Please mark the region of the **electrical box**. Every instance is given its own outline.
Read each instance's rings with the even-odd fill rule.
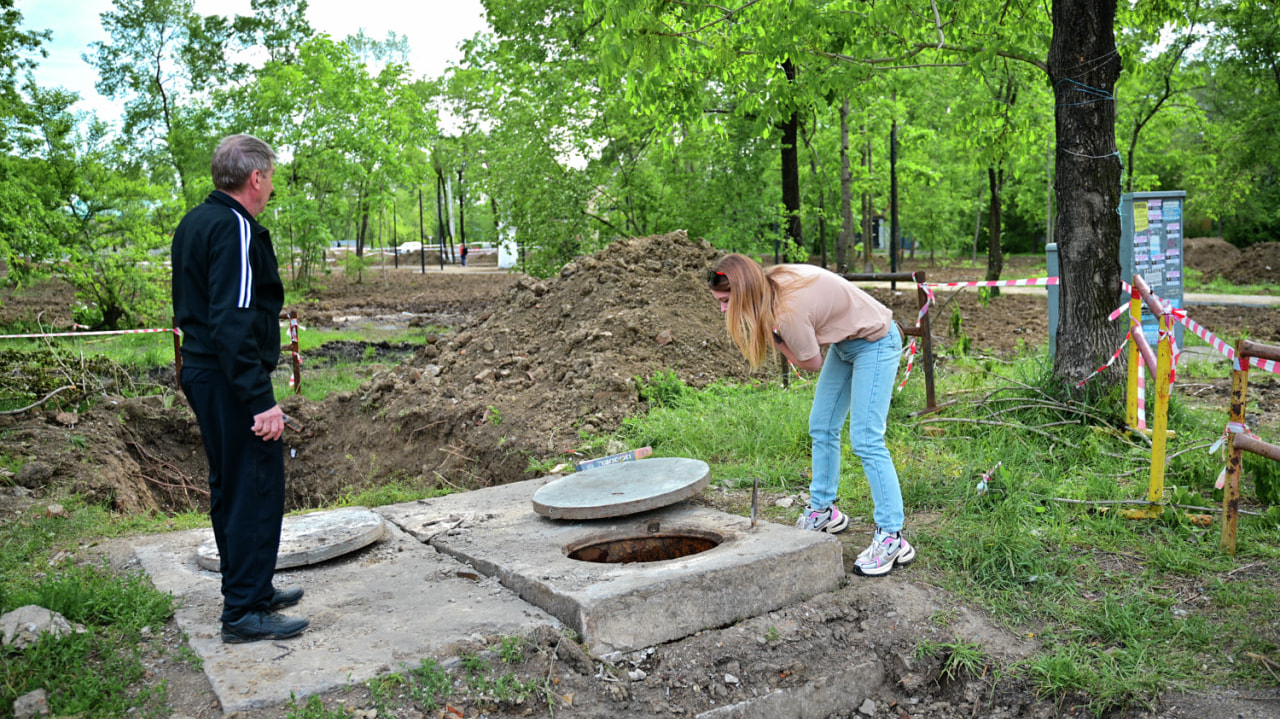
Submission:
[[[1131,282],[1135,274],[1141,275],[1154,293],[1177,308],[1183,308],[1184,279],[1183,222],[1186,191],[1153,191],[1123,194],[1121,205],[1122,234],[1120,248],[1121,275],[1124,282]],[[1153,317],[1144,303],[1142,322],[1144,334],[1153,348],[1158,341],[1159,317]],[[1183,341],[1183,325],[1175,324],[1176,337],[1180,346]]]

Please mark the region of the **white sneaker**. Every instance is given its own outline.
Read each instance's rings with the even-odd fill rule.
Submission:
[[[895,534],[887,534],[877,530],[869,547],[859,554],[853,568],[857,574],[865,576],[881,576],[889,573],[896,565],[905,566],[915,559],[916,552],[913,546],[899,532]]]

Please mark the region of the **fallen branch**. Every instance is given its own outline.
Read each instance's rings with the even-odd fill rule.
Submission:
[[[1245,656],[1260,664],[1278,681],[1280,681],[1280,676],[1277,676],[1274,669],[1280,669],[1280,665],[1266,657],[1262,655],[1251,652],[1245,652]]]
[[[32,404],[19,409],[0,411],[0,415],[11,415],[18,414],[39,406],[43,404],[59,393],[68,389],[73,389],[77,386],[73,384],[54,390],[43,398]]]
[[[1054,441],[1060,441],[1075,449],[1079,449],[1078,445],[1066,441],[1049,433],[1035,428],[1013,423],[986,420],[963,418],[931,418],[915,424],[919,425],[946,422],[966,423],[993,426],[999,426],[1028,431],[1042,436]]]
[[[1202,506],[1175,504],[1154,503],[1147,500],[1081,500],[1053,497],[1048,497],[1053,501],[1062,503],[1086,505],[1132,505],[1169,507],[1217,513],[1222,513],[1222,508],[1214,506]],[[1237,510],[1239,514],[1260,517],[1265,515],[1260,513],[1243,510]]]

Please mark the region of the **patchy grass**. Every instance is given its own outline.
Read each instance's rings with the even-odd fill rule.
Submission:
[[[1204,275],[1202,271],[1184,267],[1185,281],[1185,292],[1231,295],[1269,295],[1276,293],[1276,284],[1234,284],[1219,275],[1208,281],[1204,281]]]
[[[1249,653],[1280,660],[1280,575],[1273,569],[1280,554],[1280,509],[1269,510],[1247,495],[1244,504],[1266,516],[1240,518],[1237,556],[1231,557],[1218,550],[1219,526],[1199,527],[1181,510],[1169,509],[1161,519],[1137,521],[1121,517],[1122,504],[1074,505],[1056,499],[1116,501],[1145,499],[1149,481],[1150,447],[1113,428],[1123,427],[1123,398],[1116,392],[1096,389],[1081,403],[1054,382],[1042,358],[1027,356],[1014,363],[960,358],[945,365],[938,374],[939,396],[958,401],[941,412],[913,419],[908,413],[924,405],[922,382],[914,381],[893,401],[886,440],[899,470],[912,538],[920,553],[915,569],[1017,633],[1037,635],[1042,650],[1005,674],[1027,680],[1044,696],[1082,695],[1094,712],[1147,703],[1164,690],[1190,690],[1218,685],[1267,687],[1274,680]],[[646,416],[627,421],[614,439],[631,446],[652,445],[656,455],[701,457],[710,462],[716,482],[741,487],[757,476],[769,489],[791,492],[807,489],[808,450],[807,419],[814,383],[793,381],[790,388],[722,384],[697,392],[662,378],[648,382],[658,405]],[[1197,409],[1175,396],[1170,408],[1170,459],[1164,479],[1166,502],[1210,505],[1221,496],[1212,488],[1223,458],[1200,449],[1178,453],[1220,435],[1224,413]],[[849,515],[872,516],[872,504],[863,474],[846,441],[838,502]],[[954,674],[972,673],[988,661],[978,648],[938,645],[919,650],[941,656]],[[1001,463],[985,494],[976,489],[978,477]],[[936,518],[912,531],[912,515],[925,512]],[[1219,376],[1216,365],[1188,373]],[[778,520],[794,519],[795,507]]]
[[[116,518],[101,508],[80,504],[72,498],[67,501],[69,516],[65,518],[30,512],[0,525],[0,614],[31,603],[62,614],[70,622],[84,625],[85,631],[57,639],[47,635],[25,651],[7,647],[0,650],[0,707],[10,708],[17,697],[40,687],[48,691],[51,710],[58,716],[120,716],[131,710],[149,710],[164,702],[163,691],[126,691],[144,675],[141,655],[148,643],[142,639],[143,627],[161,627],[173,614],[172,596],[156,591],[145,576],[136,573],[118,574],[92,564],[74,564],[70,555],[91,537],[120,534],[143,527],[156,531],[190,523],[188,514],[168,521],[160,518]]]

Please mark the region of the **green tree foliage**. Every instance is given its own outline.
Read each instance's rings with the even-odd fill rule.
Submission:
[[[201,94],[243,75],[245,68],[227,61],[227,49],[234,33],[233,24],[221,16],[200,16],[193,10],[193,0],[116,0],[115,9],[101,14],[102,25],[111,40],[93,43],[93,54],[84,56],[98,70],[97,90],[106,97],[124,101],[122,136],[130,140],[163,185],[175,182],[187,205],[197,204],[209,187],[200,177],[208,172],[202,171],[214,145],[212,109],[200,101]]]
[[[1219,160],[1212,169],[1216,182],[1205,183],[1218,190],[1215,199],[1220,200],[1223,236],[1241,246],[1260,241],[1274,241],[1280,238],[1280,53],[1280,24],[1276,21],[1280,8],[1269,0],[1244,0],[1218,3],[1213,18],[1219,31],[1210,39],[1208,53],[1213,77],[1201,100],[1213,121],[1205,143]]]
[[[230,106],[237,108],[234,123],[272,143],[281,156],[291,158],[277,170],[277,193],[267,211],[278,237],[288,237],[276,247],[286,247],[294,280],[305,282],[324,267],[325,250],[333,239],[342,239],[349,226],[356,228],[359,251],[363,250],[371,218],[390,200],[398,187],[419,185],[425,178],[422,164],[408,161],[425,147],[435,132],[436,120],[431,104],[433,90],[428,83],[409,79],[406,65],[388,61],[375,76],[348,45],[319,35],[299,45],[296,58],[265,63],[249,85],[220,94]],[[366,53],[379,54],[379,47],[366,38],[358,43]]]
[[[39,204],[29,207],[29,216],[40,225],[30,234],[48,239],[49,246],[41,249],[58,261],[53,270],[74,286],[80,305],[76,312],[77,321],[94,327],[114,329],[138,326],[167,316],[159,253],[168,245],[162,227],[176,220],[169,191],[152,183],[144,167],[126,160],[127,152],[108,138],[108,128],[100,122],[79,123],[68,108],[76,96],[60,90],[45,91],[32,87],[32,108],[39,122],[30,141],[37,155],[26,168],[27,178],[38,191]]]

